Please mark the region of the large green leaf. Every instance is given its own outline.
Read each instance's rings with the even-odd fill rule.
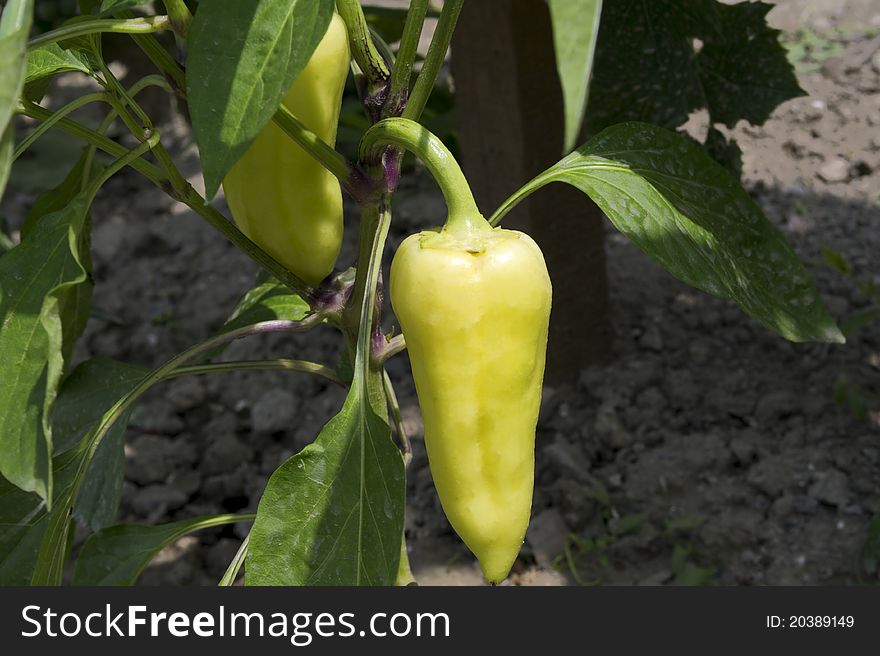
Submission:
[[[192,518],[169,524],[155,526],[133,525],[117,525],[106,528],[89,537],[79,555],[73,580],[75,585],[108,585],[121,586],[134,584],[141,572],[161,549],[184,536],[198,530],[254,519],[252,515],[236,515],[232,514]]]
[[[0,477],[0,586],[26,585],[30,584],[41,542],[48,523],[48,515],[45,501],[33,492],[26,492]],[[78,447],[55,457],[53,463],[56,497],[65,494],[73,480],[84,451]]]
[[[23,87],[26,64],[26,44],[32,21],[33,7],[33,0],[9,0],[5,5],[0,16],[0,79],[0,198],[3,194],[10,170],[14,139],[13,135],[12,120],[19,95]]]
[[[757,126],[767,120],[777,105],[786,100],[807,94],[800,87],[784,48],[779,41],[780,31],[767,27],[766,16],[774,5],[761,2],[741,2],[734,5],[721,4],[717,5],[718,25],[713,34],[706,33],[706,39],[696,58],[709,111],[713,121],[721,122],[732,128],[742,118]]]
[[[85,329],[90,313],[93,285],[91,277],[92,265],[90,242],[90,218],[88,214],[81,232],[80,257],[81,263],[89,276],[83,283],[75,286],[65,298],[60,314],[64,328],[62,336],[62,353],[65,363],[69,362],[76,341]],[[57,186],[41,194],[34,202],[21,227],[21,241],[27,241],[34,227],[43,217],[61,211],[79,195],[84,185],[84,169],[89,154],[84,150],[63,181]],[[96,158],[92,158],[91,177],[101,172]],[[56,453],[61,451],[56,448]]]
[[[44,78],[65,72],[77,71],[88,74],[90,70],[90,66],[84,54],[74,50],[63,49],[56,43],[52,43],[29,52],[27,56],[27,64],[25,80],[25,84],[30,84]]]
[[[767,327],[792,341],[844,342],[844,338],[819,297],[806,270],[780,233],[767,219],[735,178],[687,137],[649,124],[625,123],[607,129],[523,187],[496,215],[506,213],[514,204],[533,191],[555,180],[571,184],[590,196],[618,229],[678,279],[714,295],[734,300],[742,309]]]
[[[732,125],[740,118],[756,124],[762,123],[780,102],[803,94],[778,38],[779,32],[768,27],[765,17],[772,5],[760,2],[742,2],[730,5],[711,0],[617,0],[604,3],[586,119],[588,131],[592,134],[621,121],[646,121],[672,128],[684,124],[692,110],[705,107],[709,109],[711,122],[722,122]]]
[[[105,358],[98,358],[81,363],[62,383],[53,413],[53,436],[57,452],[61,452],[82,440],[98,423],[106,412],[124,395],[131,391],[149,373],[145,368]],[[117,513],[124,476],[124,457],[123,440],[130,413],[124,413],[100,443],[86,472],[74,509],[74,517],[94,531],[100,530],[114,521]]]
[[[49,418],[63,371],[65,332],[81,329],[81,324],[70,326],[71,305],[77,294],[77,287],[87,282],[87,271],[83,264],[83,231],[89,199],[83,192],[63,209],[41,218],[26,241],[0,257],[0,359],[4,364],[4,380],[0,390],[0,474],[26,491],[34,491],[44,498],[51,498],[52,488],[50,461],[52,450],[51,428]]]
[[[361,300],[358,336],[354,361],[354,377],[343,408],[323,429],[314,442],[284,463],[270,478],[258,508],[256,521],[250,533],[245,573],[246,585],[392,585],[397,578],[401,551],[405,490],[403,458],[391,439],[388,421],[377,413],[386,411],[386,401],[381,368],[371,368],[369,354],[372,320],[382,253],[389,222],[387,213],[374,218],[364,211],[361,221],[377,221],[369,261],[365,268],[366,287]]]
[[[53,427],[61,453],[53,458],[55,509],[52,514],[47,513],[46,504],[37,494],[21,490],[4,479],[0,481],[0,585],[30,585],[37,567],[40,550],[48,551],[42,541],[49,525],[62,532],[61,538],[66,540],[69,522],[61,520],[71,509],[65,504],[87,453],[92,434],[88,432],[109,406],[132,387],[141,369],[110,360],[102,359],[83,363],[67,378],[61,388],[55,408]],[[103,526],[118,505],[121,464],[112,460],[121,456],[121,436],[125,429],[114,426],[97,449],[88,468],[75,507],[75,514],[94,528]],[[51,562],[62,559],[66,552],[63,544],[56,544],[58,554]],[[122,425],[128,418],[124,416],[119,421]]]
[[[286,462],[271,476],[258,508],[257,518],[250,534],[245,576],[247,585],[392,585],[398,572],[403,514],[404,477],[401,454],[391,440],[388,425],[373,412],[357,377],[341,412],[326,425],[314,442]]]
[[[563,93],[565,130],[563,151],[568,152],[573,148],[578,138],[586,107],[589,84],[602,7],[602,0],[548,0],[552,24],[557,69]]]
[[[187,92],[194,133],[200,150],[208,199],[213,197],[226,174],[273,115],[287,90],[304,67],[328,27],[334,7],[334,0],[239,0],[235,2],[224,0],[201,0],[188,36]]]

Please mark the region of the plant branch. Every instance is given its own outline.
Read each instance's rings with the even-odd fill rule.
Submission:
[[[327,144],[316,134],[310,130],[282,104],[273,116],[273,120],[287,135],[330,172],[339,179],[340,183],[351,193],[350,186],[353,172],[353,168],[343,155]]]
[[[109,33],[146,34],[171,29],[171,22],[168,16],[152,16],[143,18],[117,19],[103,19],[99,18],[71,23],[37,36],[30,40],[27,45],[27,50],[30,51],[55,42],[96,33]]]
[[[369,82],[372,91],[374,91],[386,83],[390,75],[389,71],[383,59],[372,40],[366,20],[359,0],[336,0],[336,7],[347,28],[352,56]]]
[[[393,356],[406,350],[406,344],[404,336],[402,334],[398,334],[386,342],[383,348],[379,352],[374,354],[374,356],[380,363],[384,363]]]
[[[377,31],[373,27],[369,27],[370,36],[376,48],[386,65],[387,66],[393,66],[395,59],[394,54],[390,46]]]
[[[166,79],[159,74],[145,76],[135,83],[128,89],[128,94],[130,98],[134,98],[142,90],[151,86],[155,86],[160,87],[170,92],[171,88]],[[101,135],[105,135],[110,126],[117,117],[116,110],[111,107],[111,109],[102,121],[96,131]],[[97,148],[94,144],[90,144],[85,163],[83,169],[88,175],[91,170],[92,162]],[[83,179],[83,187],[87,184],[88,180],[85,176]]]
[[[237,552],[220,581],[217,586],[225,587],[232,586],[245,560],[250,535],[249,532],[242,542]]]
[[[393,145],[411,151],[421,159],[434,177],[442,191],[448,207],[450,216],[466,222],[480,216],[479,212],[465,177],[458,164],[441,140],[420,124],[404,118],[387,118],[372,126],[363,136],[360,146],[360,159],[368,165],[376,165],[382,162],[386,145]]]
[[[176,34],[185,40],[193,17],[189,9],[183,0],[163,0],[168,15]]]
[[[489,219],[489,223],[494,227],[498,226],[506,215],[520,202],[525,198],[544,186],[554,181],[552,169],[537,176],[527,184],[521,187],[503,202],[495,211]]]
[[[153,34],[130,34],[136,44],[173,85],[179,96],[185,97],[186,83],[185,74],[176,61],[157,40]],[[129,11],[122,11],[117,14],[121,18],[130,19],[134,18],[134,14]]]
[[[103,92],[96,92],[79,97],[55,111],[29,134],[21,142],[15,150],[13,154],[13,162],[17,159],[38,139],[50,129],[59,121],[71,113],[90,103],[102,101],[107,103],[111,103],[110,94]]]
[[[402,115],[405,118],[415,120],[419,119],[430,95],[447,53],[451,40],[464,0],[446,0],[444,5],[424,63]]]
[[[397,432],[401,450],[403,454],[404,466],[408,467],[412,459],[412,445],[406,432],[398,399],[395,392],[389,376],[387,372],[383,370],[383,381],[385,392],[393,421]]]
[[[150,118],[114,75],[99,56],[99,62],[107,82],[114,90],[118,97],[111,100],[118,114],[136,137],[143,133],[153,131],[153,124]],[[164,146],[159,142],[154,149],[154,155],[167,176],[173,190],[179,196],[185,194],[188,183],[174,163]],[[126,106],[132,110],[140,121],[139,126],[127,111]]]
[[[399,115],[406,102],[409,92],[409,86],[418,45],[428,7],[428,0],[412,0],[409,7],[395,62],[391,74],[389,98],[384,110],[383,117]]]
[[[95,180],[91,182],[87,192],[89,198],[88,203],[90,205],[100,189],[110,178],[123,168],[130,165],[134,161],[140,158],[142,155],[151,150],[159,143],[160,135],[159,131],[152,131],[144,136],[144,141],[135,148],[130,151],[107,166]]]
[[[114,157],[120,157],[129,152],[125,147],[109,139],[103,135],[93,130],[68,119],[63,118],[56,123],[59,129],[72,135],[81,138]],[[164,188],[165,177],[161,169],[142,159],[136,159],[130,163],[130,166],[146,177],[159,187]],[[43,121],[50,119],[53,113],[49,110],[29,101],[25,101],[22,107],[22,113],[28,117]]]
[[[272,360],[234,361],[182,366],[170,373],[166,379],[187,375],[198,375],[223,372],[267,370],[281,370],[296,371],[316,375],[343,387],[347,387],[347,383],[340,378],[334,369],[328,366],[301,360],[280,359]]]

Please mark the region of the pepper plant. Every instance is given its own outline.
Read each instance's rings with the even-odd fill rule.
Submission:
[[[358,0],[163,0],[164,15],[134,15],[152,4],[129,0],[80,0],[81,15],[48,32],[30,36],[34,0],[7,0],[0,23],[0,188],[5,187],[12,162],[51,128],[81,139],[83,153],[62,184],[39,197],[21,229],[20,243],[9,241],[0,265],[0,583],[59,585],[70,570],[75,584],[131,584],[159,549],[188,532],[234,522],[254,523],[220,585],[231,585],[243,566],[246,584],[386,585],[411,582],[404,533],[405,479],[410,450],[385,362],[410,348],[433,474],[446,514],[493,582],[504,579],[522,542],[531,505],[535,435],[550,306],[550,283],[539,248],[524,234],[499,228],[506,214],[526,196],[555,181],[572,185],[594,200],[615,227],[677,278],[730,301],[789,341],[844,341],[798,258],[734,177],[687,136],[641,121],[608,126],[516,191],[484,219],[459,168],[446,146],[419,122],[444,60],[463,0],[445,0],[428,53],[416,77],[417,41],[430,8],[427,0],[411,0],[395,52],[371,27]],[[117,525],[126,421],[145,392],[173,378],[245,369],[284,369],[323,377],[348,388],[344,405],[307,447],[282,464],[268,479],[257,513],[201,517],[158,526]],[[102,358],[74,364],[71,349],[88,321],[91,289],[90,206],[106,181],[127,166],[200,216],[262,267],[260,277],[216,335],[187,349],[152,371]],[[380,273],[404,152],[417,156],[440,184],[449,208],[448,224],[409,237],[392,265],[389,291],[404,334],[385,334],[381,328],[384,288]],[[566,136],[574,141],[588,105],[589,76],[603,5],[597,0],[552,1],[559,70],[566,98]],[[308,332],[321,325],[336,330],[347,352],[339,366],[296,359],[239,362],[216,360],[226,344],[266,333]],[[205,195],[183,178],[137,95],[152,85],[186,102],[201,157]],[[368,122],[355,162],[333,149],[342,85],[350,67]],[[129,34],[157,70],[126,89],[102,57],[104,33]],[[40,104],[51,77],[85,73],[99,88],[53,111]],[[342,237],[342,192],[359,205],[359,253],[354,267],[341,270],[336,262]],[[106,105],[105,119],[96,129],[70,119],[69,113],[94,102]],[[615,95],[611,69],[596,72],[598,95]],[[137,144],[132,149],[106,135],[120,121]],[[233,221],[210,203],[224,185]],[[91,531],[84,544],[72,550],[75,523]],[[35,128],[17,137],[14,116],[28,117]],[[618,30],[628,14],[610,1],[612,19]],[[724,11],[715,3],[701,2],[723,26]],[[608,60],[609,40],[600,38],[597,61]],[[706,96],[726,122],[722,97]],[[702,52],[721,61],[710,39]],[[636,104],[622,98],[621,117]],[[176,55],[165,47],[172,32]]]

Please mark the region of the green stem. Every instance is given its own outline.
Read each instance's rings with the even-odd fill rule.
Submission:
[[[371,90],[374,90],[386,82],[390,74],[388,69],[383,59],[372,40],[366,20],[359,0],[336,0],[337,11],[346,25],[353,58],[369,81]]]
[[[152,86],[156,86],[164,89],[170,92],[171,88],[165,78],[159,75],[149,75],[139,80],[128,89],[128,96],[132,99],[144,89]],[[96,131],[99,135],[105,135],[110,126],[117,117],[116,109],[111,109],[102,121]],[[88,175],[91,170],[92,163],[97,148],[94,144],[90,144],[83,169]],[[87,177],[83,177],[83,187],[88,183]]]
[[[418,120],[422,113],[432,90],[447,53],[451,40],[464,0],[445,0],[439,20],[421,71],[402,115],[406,119]]]
[[[245,560],[250,533],[244,539],[237,552],[220,581],[217,586],[225,587],[232,586]]]
[[[311,305],[317,303],[317,292],[313,287],[294,274],[254,243],[220,212],[206,202],[204,198],[186,181],[183,193],[175,198],[185,204],[205,219],[227,239],[281,282],[293,290]]]
[[[376,48],[380,55],[386,63],[386,66],[393,66],[395,60],[395,56],[391,48],[391,47],[373,27],[369,27],[370,36]]]
[[[369,204],[362,208],[361,218],[362,224],[359,258],[357,264],[357,274],[350,304],[347,308],[352,314],[352,319],[357,315],[357,326],[354,369],[355,381],[359,377],[374,412],[383,419],[388,419],[388,405],[382,378],[383,368],[371,358],[371,343],[374,326],[377,322],[376,313],[376,296],[382,261],[382,255],[390,226],[391,215],[390,206],[390,197],[385,196],[377,205]]]
[[[348,187],[352,171],[352,167],[343,155],[327,144],[316,134],[310,130],[289,111],[285,106],[281,105],[274,115],[273,120],[287,135],[330,172],[339,179],[342,184]]]
[[[550,183],[555,181],[554,174],[557,172],[552,169],[539,175],[525,185],[521,187],[503,202],[495,211],[489,219],[489,223],[494,227],[498,226],[504,217],[520,202],[534,192]]]
[[[385,108],[385,117],[398,114],[404,105],[409,92],[409,86],[418,45],[428,7],[428,0],[411,0],[396,59],[391,74],[389,100]]]
[[[359,252],[356,267],[356,276],[351,294],[344,308],[341,325],[346,338],[353,367],[353,384],[360,384],[374,413],[387,422],[388,405],[383,384],[382,366],[371,357],[371,342],[374,324],[378,323],[375,313],[379,273],[381,269],[381,258],[390,225],[390,197],[384,195],[377,203],[366,203],[361,206]]]
[[[166,11],[171,21],[175,33],[185,40],[193,17],[189,9],[183,0],[164,0]]]
[[[111,33],[146,34],[171,29],[171,22],[168,16],[152,16],[143,18],[119,19],[94,19],[71,23],[37,36],[28,42],[27,47],[28,51],[59,41],[96,33]]]
[[[129,152],[125,147],[113,141],[93,130],[68,119],[64,118],[56,123],[59,129],[72,135],[81,138],[114,157],[120,157]],[[162,189],[166,178],[160,169],[147,161],[138,159],[131,162],[132,167]],[[24,101],[22,114],[38,120],[45,121],[52,117],[52,112],[30,101]]]
[[[406,344],[404,336],[402,334],[398,334],[386,342],[383,350],[375,355],[380,363],[383,363],[395,355],[406,350]]]
[[[448,207],[449,226],[454,229],[474,230],[485,226],[485,221],[480,214],[461,168],[441,140],[420,124],[404,118],[387,118],[373,125],[363,136],[360,146],[360,160],[374,165],[380,162],[385,145],[393,145],[411,151],[422,160],[440,186]]]
[[[19,145],[15,150],[13,154],[13,162],[17,159],[38,139],[50,129],[59,121],[71,113],[90,103],[102,101],[110,103],[110,95],[105,92],[96,92],[79,97],[66,105],[51,113],[50,117],[45,120],[30,133]]]
[[[152,149],[159,143],[160,135],[159,131],[153,131],[145,136],[145,140],[139,145],[107,166],[95,180],[91,182],[87,192],[88,198],[88,205],[90,205],[100,189],[110,178],[123,168],[130,165],[144,154]]]
[[[135,136],[146,131],[152,131],[153,125],[150,118],[99,57],[99,61],[106,80],[117,93],[120,98],[113,98],[112,103],[117,113]],[[181,196],[185,194],[188,183],[174,164],[169,154],[160,142],[154,150],[154,155],[167,176],[170,183],[176,195]],[[125,108],[129,106],[141,122],[139,126]]]
[[[404,465],[406,468],[412,460],[412,446],[407,434],[405,428],[398,399],[387,371],[383,371],[383,382],[386,396],[391,413],[391,416],[394,422],[403,455]]]
[[[316,375],[343,387],[348,385],[338,376],[333,368],[323,365],[307,361],[286,359],[275,359],[273,360],[235,361],[183,366],[175,370],[165,378],[169,379],[187,375],[199,375],[223,372],[269,370],[279,370],[296,371]]]
[[[152,124],[147,114],[134,100],[125,88],[119,81],[106,64],[100,51],[100,44],[96,43],[93,48],[106,83],[116,94],[115,103],[122,103],[122,109],[116,109],[119,115],[133,133],[152,128]],[[126,109],[131,109],[139,120],[141,125],[136,124]]]

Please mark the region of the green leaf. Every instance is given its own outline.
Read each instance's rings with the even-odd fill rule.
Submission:
[[[705,35],[705,42],[696,59],[712,122],[722,122],[732,129],[739,120],[744,119],[755,125],[763,124],[782,101],[807,94],[800,86],[779,40],[780,32],[767,26],[766,15],[774,6],[761,2],[742,2],[733,5],[717,4],[718,27],[713,33]]]
[[[0,390],[0,473],[13,483],[44,498],[51,498],[52,488],[50,461],[52,450],[51,428],[49,418],[63,371],[63,346],[71,330],[70,322],[71,303],[79,286],[87,282],[87,273],[81,257],[83,230],[90,198],[83,192],[63,209],[41,219],[27,240],[0,258],[0,359],[4,364],[5,378]]]
[[[25,84],[30,84],[42,79],[66,72],[77,71],[88,74],[91,69],[85,55],[74,50],[62,49],[56,42],[28,52],[25,80]]]
[[[726,4],[711,0],[650,0],[619,0],[604,3],[585,122],[592,135],[616,123],[626,121],[646,121],[672,128],[684,124],[692,110],[708,108],[711,123],[723,122],[731,126],[740,118],[761,125],[778,104],[804,94],[798,85],[785,51],[778,41],[779,32],[766,25],[766,13],[772,6],[763,2]]]
[[[563,151],[567,153],[575,146],[583,120],[587,102],[589,84],[602,7],[602,0],[549,0],[557,68],[564,100],[565,133]]]
[[[599,31],[586,117],[586,130],[592,135],[615,123],[634,120],[647,121],[668,127],[676,127],[683,124],[692,110],[704,104],[704,96],[699,81],[692,41],[683,31],[685,22],[681,15],[680,2],[667,0],[617,0],[604,3]],[[711,8],[715,1],[698,0],[695,4]]]
[[[299,321],[310,312],[310,306],[300,297],[261,269],[257,276],[255,286],[241,298],[230,316],[217,333],[220,334],[259,322],[280,319]],[[203,359],[217,358],[229,345],[222,345],[205,354]]]
[[[23,85],[26,65],[26,45],[32,21],[33,9],[33,0],[9,0],[5,5],[0,16],[0,89],[0,198],[3,195],[11,166],[14,136],[12,127],[14,112]]]
[[[10,174],[15,143],[15,136],[14,123],[10,122],[0,134],[0,199],[6,186]]]
[[[125,455],[124,450],[124,436],[131,413],[125,413],[113,426],[99,445],[87,468],[79,493],[74,503],[73,516],[83,525],[94,531],[98,531],[112,524],[117,518],[124,480]]]
[[[149,373],[145,368],[105,358],[98,358],[81,363],[65,380],[60,389],[53,413],[53,435],[57,451],[64,451],[70,445],[78,443],[93,430],[106,412],[124,395],[130,392]],[[124,476],[124,457],[123,440],[130,413],[124,413],[100,443],[89,465],[74,507],[74,517],[94,531],[100,530],[114,521],[117,513]]]
[[[61,306],[61,316],[64,327],[63,335],[62,354],[65,362],[69,362],[76,341],[85,329],[89,317],[93,284],[91,278],[92,265],[90,245],[90,219],[88,213],[81,234],[82,242],[79,250],[82,265],[89,277],[85,282],[75,287]],[[35,201],[27,215],[21,229],[21,241],[27,240],[34,227],[43,217],[62,210],[78,196],[83,186],[84,176],[84,168],[88,155],[85,149],[63,181],[56,187],[40,195]],[[92,158],[92,176],[99,174],[101,169],[96,159]]]
[[[36,198],[21,227],[21,237],[22,241],[26,239],[36,224],[42,217],[63,209],[79,194],[83,187],[85,162],[89,151],[84,149],[78,160],[73,165],[62,182],[53,188],[43,193]],[[92,158],[92,170],[87,178],[92,179],[100,173],[101,168],[96,158]]]
[[[840,327],[844,335],[851,335],[864,327],[880,321],[880,307],[874,307],[858,312],[842,321]]]
[[[29,585],[36,565],[40,544],[48,524],[48,516],[45,501],[34,493],[26,492],[4,479],[0,478],[0,558],[0,586]],[[80,463],[84,450],[77,448],[55,457],[53,461],[53,475],[55,482],[56,496],[62,495],[68,490]]]
[[[105,586],[112,585],[116,586],[133,585],[142,571],[163,548],[186,535],[202,529],[250,520],[253,516],[232,514],[198,517],[160,526],[117,525],[106,528],[90,536],[80,552],[73,580],[75,585]]]
[[[714,160],[722,165],[734,176],[739,179],[742,173],[742,152],[735,139],[729,139],[712,125],[708,131],[705,143],[703,145],[706,151]]]
[[[134,365],[102,357],[98,357],[79,364],[62,383],[53,413],[53,433],[56,444],[56,452],[64,452],[76,444],[93,429],[107,411],[121,398],[127,394],[149,373],[147,369]]]
[[[286,462],[271,476],[258,508],[257,517],[250,534],[245,577],[246,585],[393,585],[399,572],[405,499],[404,459],[392,441],[387,421],[376,413],[387,409],[381,368],[371,367],[369,353],[373,311],[376,304],[377,283],[390,216],[376,208],[375,215],[365,210],[360,220],[373,222],[374,231],[366,267],[362,263],[365,288],[359,303],[359,323],[354,362],[354,378],[341,412],[328,422],[314,442]]]
[[[827,264],[842,274],[849,275],[852,271],[849,263],[844,256],[840,253],[831,249],[822,247],[821,250],[823,256]]]
[[[738,181],[687,137],[649,124],[625,123],[607,129],[526,185],[496,215],[510,210],[514,203],[541,186],[556,181],[569,183],[590,196],[619,230],[675,277],[710,294],[734,300],[744,311],[775,332],[792,341],[844,342],[843,336],[818,295],[810,277],[779,231],[769,222]]]
[[[213,198],[226,174],[272,117],[284,95],[305,65],[326,31],[333,13],[334,2],[330,0],[240,0],[234,3],[223,0],[201,0],[191,26],[188,39],[187,92],[194,133],[200,150],[208,200]]]
[[[403,515],[404,475],[401,455],[391,440],[388,425],[373,412],[360,382],[356,376],[341,412],[326,425],[314,442],[283,464],[270,478],[258,508],[257,518],[250,534],[245,577],[247,585],[393,585],[398,572]]]
[[[220,330],[221,333],[259,322],[280,319],[297,321],[302,319],[310,312],[310,306],[303,299],[277,280],[261,272],[254,287],[245,294],[238,303],[232,314]]]

